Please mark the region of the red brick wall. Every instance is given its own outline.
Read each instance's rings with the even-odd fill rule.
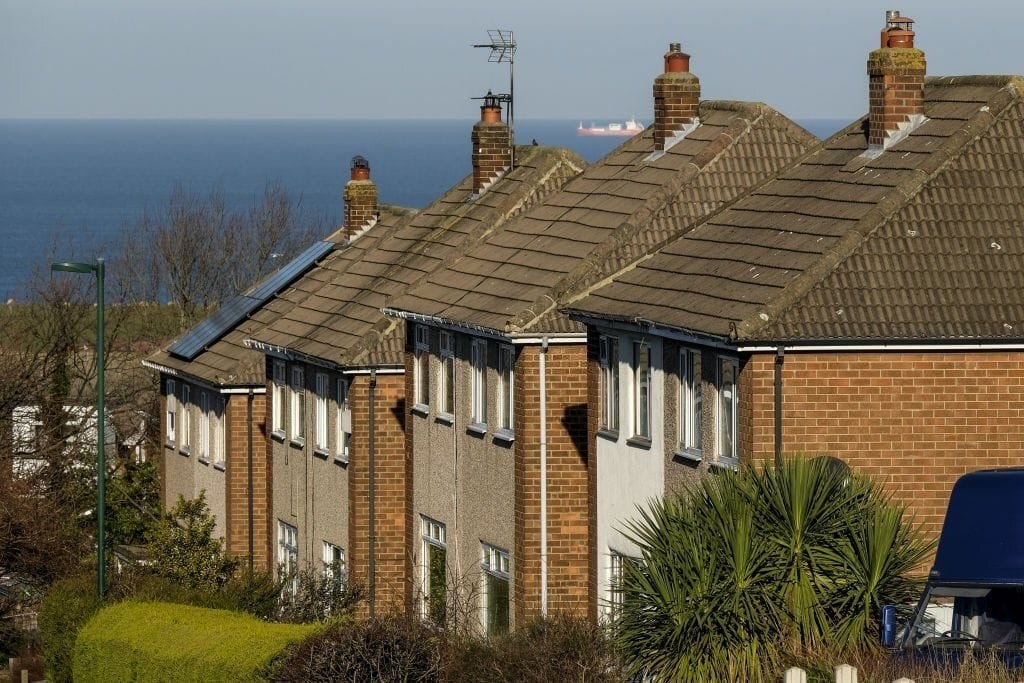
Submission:
[[[226,476],[226,542],[228,551],[240,557],[249,557],[248,432],[248,396],[243,394],[226,395],[225,430],[225,444],[227,451]],[[252,409],[253,512],[254,566],[260,569],[271,568],[273,561],[273,534],[271,497],[272,493],[272,470],[270,459],[269,433],[267,429],[269,403],[268,394],[254,394]]]
[[[587,352],[584,344],[551,345],[547,352],[547,369],[548,607],[549,613],[560,612],[594,616],[592,576],[593,555],[587,450]],[[527,346],[520,352],[516,367],[515,518],[515,620],[520,624],[540,612],[540,423],[539,346]]]
[[[411,462],[407,457],[404,429],[405,419],[405,374],[377,374],[375,394],[375,578],[376,587],[375,606],[377,613],[407,610],[412,601],[411,560],[408,548],[412,509]],[[352,439],[348,469],[349,477],[349,568],[351,581],[367,585],[369,581],[369,480],[369,403],[370,377],[360,374],[353,379],[349,393],[352,410]]]
[[[845,461],[855,470],[877,477],[935,535],[940,530],[952,485],[959,476],[975,469],[1024,465],[1024,353],[995,351],[991,352],[843,353],[786,353],[783,368],[783,453],[829,454]],[[758,460],[771,460],[774,454],[773,354],[754,355],[743,370],[743,382],[749,386],[750,430],[743,450]]]
[[[910,115],[923,115],[923,96],[926,67],[924,53],[919,50],[901,50],[881,49],[872,52],[868,59],[867,70],[869,77],[869,120],[868,143],[873,146],[882,146],[886,138],[897,130],[900,124],[908,121]]]

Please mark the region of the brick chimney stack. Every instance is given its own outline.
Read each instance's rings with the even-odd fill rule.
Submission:
[[[474,125],[471,136],[472,140],[473,192],[478,195],[493,181],[512,165],[511,130],[501,119],[500,99],[489,91],[484,98],[484,103],[481,107],[481,120]]]
[[[369,163],[364,157],[356,155],[351,162],[351,176],[344,189],[345,215],[344,223],[346,236],[352,237],[371,222],[378,215],[377,202],[378,195],[376,185],[370,178],[370,168]]]
[[[689,71],[690,55],[682,52],[680,43],[672,43],[664,57],[664,73],[655,78],[653,87],[654,107],[653,137],[656,150],[663,150],[667,139],[693,121],[698,117],[700,94],[700,86],[699,79]]]
[[[867,70],[869,78],[869,121],[868,142],[869,148],[884,148],[886,139],[912,122],[912,117],[923,117],[924,84],[926,69],[925,54],[914,46],[914,33],[911,29],[914,20],[901,16],[897,10],[886,11],[886,25],[881,32],[881,47],[870,53],[867,63]]]

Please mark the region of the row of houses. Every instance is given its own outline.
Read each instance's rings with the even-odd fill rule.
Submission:
[[[345,226],[146,362],[162,375],[165,501],[205,492],[230,551],[278,570],[343,563],[350,578],[369,587],[369,611],[400,609],[437,619],[468,619],[492,634],[538,614],[567,611],[598,619],[613,614],[616,574],[639,551],[624,530],[639,506],[694,479],[801,452],[829,455],[880,479],[931,530],[938,530],[951,483],[966,470],[1019,464],[1024,431],[1024,294],[1024,81],[1014,76],[927,77],[910,19],[891,11],[868,63],[867,115],[823,142],[763,103],[700,100],[700,84],[679,44],[671,45],[653,85],[654,124],[591,166],[568,151],[540,146],[514,147],[497,100],[485,100],[471,134],[473,174],[412,216],[381,210],[367,160],[356,157],[345,193]]]

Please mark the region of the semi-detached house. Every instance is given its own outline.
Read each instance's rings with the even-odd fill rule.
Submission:
[[[1007,76],[926,77],[924,53],[915,47],[911,21],[892,12],[868,61],[868,116],[847,126],[798,163],[651,254],[624,265],[609,281],[576,289],[562,308],[589,327],[590,405],[598,410],[588,438],[594,455],[591,474],[598,504],[598,551],[628,556],[638,551],[616,531],[650,497],[659,496],[708,463],[729,465],[767,461],[797,453],[833,456],[857,471],[875,475],[932,533],[938,531],[953,482],[960,474],[980,468],[1024,465],[1024,338],[1024,79]],[[652,468],[641,486],[623,486],[632,471]],[[630,498],[613,507],[603,502],[628,490]],[[649,429],[650,447],[630,440]]]
[[[719,207],[754,187],[806,152],[818,140],[762,103],[699,101],[699,79],[689,71],[689,57],[674,43],[664,58],[664,71],[654,82],[654,124],[567,183],[562,190],[490,234],[487,239],[387,303],[388,314],[407,323],[406,380],[411,536],[409,548],[420,583],[418,608],[425,617],[478,620],[487,633],[500,632],[535,615],[562,611],[594,617],[605,594],[598,590],[597,566],[609,558],[595,549],[592,520],[596,504],[590,485],[588,449],[587,340],[585,328],[555,310],[567,276],[582,267],[588,279],[600,279],[610,264],[630,260],[687,231]],[[636,434],[638,447],[650,449],[651,434]],[[624,473],[622,484],[645,473]]]
[[[552,193],[586,164],[569,150],[538,146],[512,147],[511,130],[502,120],[498,101],[487,99],[471,132],[473,173],[409,220],[373,225],[345,250],[337,251],[265,306],[268,321],[247,337],[246,345],[266,355],[265,376],[270,398],[269,463],[272,471],[269,501],[278,564],[307,566],[336,553],[345,559],[350,580],[369,588],[368,611],[408,609],[418,585],[407,548],[412,531],[408,501],[410,493],[404,432],[409,407],[405,392],[404,323],[385,317],[381,310],[386,298],[406,292],[458,253]],[[353,186],[350,182],[346,196],[351,204]]]

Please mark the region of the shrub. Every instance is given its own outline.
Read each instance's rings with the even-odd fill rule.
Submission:
[[[325,620],[346,612],[364,598],[364,590],[361,585],[350,584],[344,571],[339,565],[329,574],[313,568],[309,568],[298,571],[294,576],[295,590],[281,590],[278,611],[275,619],[289,623],[306,623]],[[287,577],[283,583],[288,584],[293,580]]]
[[[52,585],[43,600],[38,617],[42,650],[47,666],[47,679],[53,683],[70,683],[72,679],[73,650],[78,631],[99,608],[101,603],[96,592],[95,576],[91,575],[82,575],[58,581]]]
[[[238,567],[238,561],[226,555],[222,540],[213,538],[213,531],[216,523],[205,502],[205,492],[200,492],[198,498],[189,500],[180,496],[175,506],[159,520],[152,531],[149,545],[150,569],[155,573],[193,589],[214,589],[226,581]]]
[[[809,651],[852,652],[878,643],[874,622],[882,604],[911,602],[919,594],[920,582],[906,577],[932,550],[917,528],[904,521],[904,511],[867,478],[830,467],[826,461],[795,458],[776,468],[745,468],[738,474],[703,478],[682,495],[654,502],[629,529],[642,550],[642,562],[625,566],[621,591],[622,610],[614,629],[631,673],[661,680],[761,680],[775,677],[782,659]]]
[[[272,675],[272,680],[284,683],[350,681],[354,682],[399,681],[430,683],[440,680],[442,635],[431,627],[416,618],[395,616],[373,619],[351,624],[336,624],[322,633],[310,638],[292,650],[278,665]]]
[[[102,609],[81,629],[74,651],[74,680],[78,683],[103,682],[125,680],[154,681],[262,681],[271,662],[287,645],[298,642],[317,631],[320,626],[264,623],[251,616],[226,611],[166,603],[125,601]]]

